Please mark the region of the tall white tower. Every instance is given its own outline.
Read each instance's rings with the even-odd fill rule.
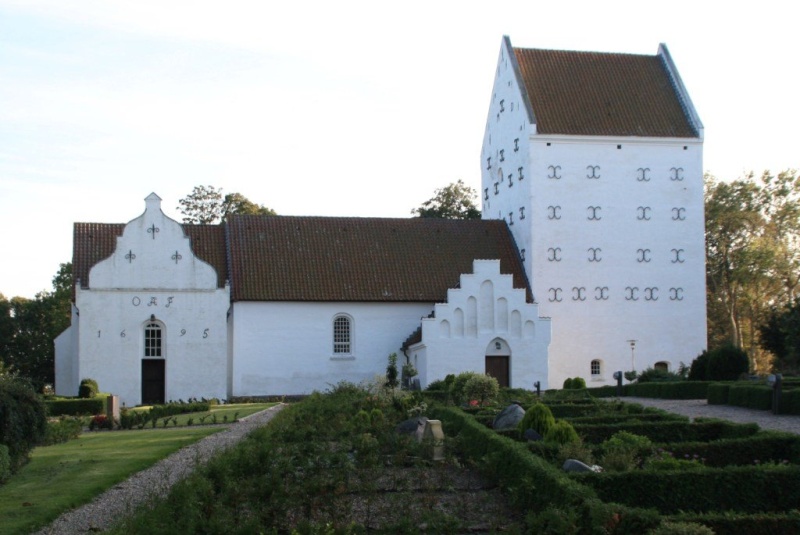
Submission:
[[[611,383],[613,371],[659,367],[675,370],[681,362],[688,363],[706,347],[706,313],[702,151],[703,127],[664,44],[654,56],[512,48],[509,37],[502,39],[481,155],[483,218],[505,219],[517,241],[541,314],[553,318],[549,363],[549,384],[556,388],[568,377],[580,376],[597,385]]]

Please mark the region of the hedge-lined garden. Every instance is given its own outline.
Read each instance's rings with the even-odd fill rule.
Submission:
[[[492,411],[484,409],[473,417],[459,407],[437,408],[435,414],[444,421],[447,432],[464,437],[470,457],[485,463],[485,468],[504,488],[513,489],[517,500],[528,510],[529,527],[547,533],[642,533],[683,522],[705,526],[720,534],[758,533],[800,533],[800,435],[759,430],[755,424],[736,424],[706,418],[691,424],[686,418],[619,402],[606,402],[575,393],[572,400],[564,400],[563,393],[543,398],[555,418],[570,423],[581,439],[571,444],[521,440],[519,431],[495,433],[490,424]],[[566,474],[561,466],[566,458],[578,458],[590,466],[596,459],[603,471]],[[696,526],[663,533],[704,533]]]

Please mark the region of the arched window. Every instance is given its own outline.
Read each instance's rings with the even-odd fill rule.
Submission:
[[[591,375],[594,377],[600,376],[601,374],[601,361],[597,359],[591,361],[590,368]]]
[[[654,369],[665,372],[669,372],[669,363],[665,361],[659,361],[654,364]]]
[[[145,324],[144,335],[144,357],[149,358],[159,358],[163,357],[162,346],[162,328],[160,324],[153,322]]]
[[[347,316],[338,316],[334,318],[333,327],[333,353],[339,355],[351,353],[352,337],[352,324],[351,319]]]

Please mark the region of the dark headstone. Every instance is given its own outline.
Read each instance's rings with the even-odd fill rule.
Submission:
[[[523,438],[526,440],[531,441],[539,441],[543,439],[542,435],[541,435],[536,431],[532,429],[526,429],[523,434]]]
[[[495,418],[493,422],[493,429],[497,431],[512,429],[516,428],[519,423],[523,418],[525,414],[525,410],[519,405],[515,404],[511,404],[502,410]]]
[[[395,428],[395,432],[402,434],[413,434],[418,433],[418,428],[419,429],[424,429],[425,425],[429,418],[422,416],[418,417],[415,417],[404,421],[398,424]],[[420,434],[423,431],[419,430]]]

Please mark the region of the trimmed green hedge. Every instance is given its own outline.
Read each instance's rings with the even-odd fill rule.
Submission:
[[[625,385],[625,396],[643,397],[666,399],[707,399],[707,390],[711,382],[703,381],[669,381],[667,382],[654,382],[636,383]]]
[[[713,529],[716,535],[800,535],[800,512],[796,509],[785,513],[767,513],[745,514],[730,512],[721,513],[693,514],[677,515],[670,518],[679,521],[694,522],[701,523]]]
[[[746,384],[732,384],[729,388],[727,405],[730,405],[760,410],[771,410],[772,406],[772,398],[773,392],[772,388],[766,386]]]
[[[513,507],[528,511],[527,521],[532,532],[561,533],[595,533],[599,527],[606,526],[617,535],[639,535],[659,525],[661,520],[656,512],[651,509],[633,508],[616,503],[604,503],[598,500],[591,489],[574,481],[562,471],[541,458],[529,453],[524,445],[502,436],[484,427],[467,414],[455,408],[434,407],[430,412],[431,417],[441,420],[447,436],[456,436],[461,450],[469,458],[480,463],[485,473],[507,491]]]
[[[738,424],[720,420],[698,419],[693,423],[671,421],[651,423],[635,422],[622,423],[614,425],[575,425],[576,432],[591,444],[598,444],[606,440],[619,431],[625,431],[638,435],[644,436],[657,443],[694,442],[709,441],[727,438],[739,438],[755,435],[759,430],[758,424]]]
[[[731,385],[728,383],[714,383],[708,386],[707,402],[711,405],[724,405],[728,403],[729,390]]]
[[[63,415],[74,416],[80,416],[101,414],[105,414],[106,410],[106,396],[99,396],[94,398],[86,399],[77,398],[67,399],[46,400],[45,405],[49,416],[59,416]]]
[[[460,447],[467,456],[473,459],[482,461],[484,472],[504,488],[514,490],[511,497],[516,507],[526,510],[540,511],[552,506],[575,506],[595,495],[590,489],[571,480],[566,474],[543,459],[530,454],[525,445],[498,434],[475,421],[472,417],[455,408],[438,407],[430,411],[431,417],[442,421],[446,436],[458,436]]]
[[[634,421],[645,422],[654,422],[677,421],[688,423],[691,420],[686,416],[665,412],[657,413],[626,414],[610,415],[588,416],[567,419],[574,425],[582,424],[586,425],[615,424]]]
[[[711,442],[694,442],[676,443],[663,445],[664,449],[670,451],[675,458],[695,458],[694,456],[704,459],[704,465],[711,467],[723,467],[735,465],[753,465],[757,463],[773,462],[780,463],[784,461],[794,464],[800,464],[800,435],[773,431],[763,431],[750,437],[715,440]]]
[[[650,471],[636,470],[627,472],[572,475],[573,479],[593,488],[603,501],[620,503],[634,507],[654,507],[663,514],[675,514],[681,512],[705,512],[734,510],[743,513],[785,512],[797,508],[800,503],[800,470],[797,466],[749,467],[710,468],[694,471]]]
[[[781,414],[787,414],[800,415],[800,389],[795,389],[791,390],[786,390],[782,391],[779,409]]]

